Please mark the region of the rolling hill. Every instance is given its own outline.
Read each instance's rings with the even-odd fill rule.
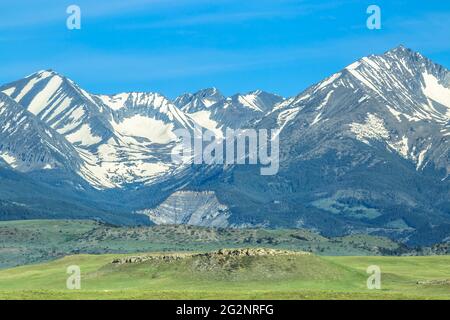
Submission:
[[[68,257],[45,264],[21,267],[0,271],[0,298],[5,299],[202,299],[414,299],[449,299],[449,256],[421,257],[321,257],[294,251],[282,251],[262,249],[242,249],[240,250],[220,250],[215,252],[192,254],[181,254],[177,253],[144,255],[142,261],[134,257],[114,255],[80,255]],[[366,283],[368,276],[365,269],[371,265],[378,265],[382,272],[382,290],[367,290]],[[67,266],[78,265],[81,271],[81,290],[66,289],[67,273]],[[129,261],[121,263],[117,261]]]

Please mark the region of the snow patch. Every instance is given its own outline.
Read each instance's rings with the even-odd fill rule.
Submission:
[[[262,111],[258,106],[256,103],[257,103],[257,96],[256,96],[252,94],[247,94],[249,95],[240,96],[238,97],[238,101],[243,105],[258,112],[262,112]]]
[[[418,156],[417,165],[416,169],[419,170],[421,168],[425,158],[426,154],[430,149],[432,145],[431,143],[429,146],[420,152]]]
[[[146,138],[152,142],[160,144],[166,144],[172,141],[176,140],[176,136],[173,132],[174,126],[172,123],[167,124],[162,121],[147,117],[139,115],[135,115],[131,117],[124,119],[122,122],[118,123],[113,122],[112,124],[115,130],[121,133],[122,135]]]
[[[425,85],[423,91],[426,96],[430,99],[435,101],[444,106],[448,108],[446,116],[450,118],[450,88],[447,88],[440,84],[437,78],[432,75],[428,73],[423,73],[423,77]]]
[[[360,141],[366,144],[370,145],[369,140],[385,140],[389,138],[389,133],[386,128],[383,120],[374,114],[368,113],[365,123],[351,123],[350,128],[351,132],[355,134],[356,138]]]
[[[9,88],[3,91],[3,93],[4,93],[9,96],[10,96],[14,93],[16,89],[15,87],[10,87],[12,88]]]
[[[361,63],[358,61],[355,62],[351,64],[346,67],[347,70],[353,70],[360,66]]]
[[[277,131],[276,135],[279,135],[286,125],[296,117],[300,110],[300,107],[297,107],[289,109],[283,111],[278,115],[277,120],[277,125],[280,127]]]
[[[0,158],[2,158],[9,166],[13,168],[17,168],[18,166],[18,162],[16,158],[12,155],[7,152],[2,152],[4,153],[0,153]]]
[[[83,124],[79,129],[74,132],[67,135],[66,136],[67,140],[74,144],[80,144],[84,146],[90,146],[96,144],[97,144],[102,141],[101,137],[100,137],[93,135],[90,126],[87,124]]]
[[[38,93],[28,106],[28,110],[34,114],[37,115],[44,109],[49,105],[49,100],[55,93],[62,84],[62,78],[58,76],[54,76],[49,81],[44,89]]]
[[[386,106],[391,113],[397,120],[399,122],[401,122],[401,120],[400,116],[402,113],[389,106]]]
[[[403,136],[399,141],[388,143],[388,145],[404,158],[407,159],[408,159],[409,148],[408,143],[408,138],[405,136]]]
[[[341,76],[341,73],[336,73],[321,83],[320,83],[318,88],[315,90],[319,90],[327,86],[333,82]]]
[[[216,136],[217,137],[223,137],[223,134],[221,130],[218,126],[217,122],[211,119],[211,112],[207,110],[203,110],[190,114],[191,118],[201,126],[213,132]]]

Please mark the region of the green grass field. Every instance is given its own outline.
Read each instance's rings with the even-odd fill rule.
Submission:
[[[377,256],[339,257],[307,255],[245,256],[216,259],[203,256],[189,256],[179,260],[167,261],[155,260],[138,263],[112,264],[113,260],[128,255],[110,254],[102,255],[75,255],[42,264],[24,266],[0,271],[0,299],[7,299],[450,299],[450,283],[439,283],[450,279],[450,256],[408,257],[381,257]],[[378,265],[382,272],[382,290],[369,290],[366,286],[367,277],[366,268],[370,265]],[[78,265],[81,269],[81,290],[67,290],[66,285],[66,268],[71,265]],[[430,281],[426,284],[418,284],[419,281]]]

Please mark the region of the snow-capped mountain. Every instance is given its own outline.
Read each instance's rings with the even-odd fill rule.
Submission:
[[[174,103],[178,108],[184,112],[189,113],[193,113],[205,110],[225,98],[216,88],[208,88],[199,91],[193,94],[189,93],[184,94],[180,96],[175,99]]]
[[[111,123],[115,130],[125,136],[129,136],[147,138],[149,142],[160,144],[164,144],[174,140],[175,137],[172,130],[181,128],[194,130],[196,123],[188,116],[179,109],[169,100],[163,96],[157,93],[125,93],[111,96],[99,96],[102,101],[109,107],[114,110]]]
[[[180,128],[194,129],[194,122],[162,95],[151,93],[127,93],[110,96],[89,94],[72,81],[53,71],[41,71],[26,78],[1,87],[0,90],[9,95],[48,125],[66,138],[76,149],[82,161],[77,173],[96,188],[113,188],[136,183],[148,184],[160,177],[183,169],[171,163],[170,155],[176,139],[173,130]]]
[[[156,223],[181,221],[185,223],[240,226],[259,225],[278,227],[299,226],[314,229],[329,235],[363,232],[387,235],[412,243],[426,243],[442,240],[450,231],[450,148],[450,74],[449,70],[410,50],[400,46],[383,54],[364,57],[294,97],[286,99],[260,90],[225,98],[215,87],[192,94],[185,94],[172,101],[157,93],[134,92],[111,95],[90,94],[71,80],[53,71],[42,71],[0,87],[0,175],[4,169],[27,174],[27,179],[35,179],[34,171],[39,172],[38,179],[49,187],[65,171],[64,179],[74,179],[74,189],[63,189],[71,198],[83,190],[83,204],[104,210],[116,209],[117,215],[134,213],[141,224],[143,213]],[[180,146],[174,130],[183,128],[193,132],[200,127],[212,130],[221,136],[226,128],[260,128],[277,130],[280,143],[280,170],[276,176],[261,176],[259,166],[235,166],[224,168],[173,163],[170,156],[173,149]]]
[[[74,145],[81,146],[87,148],[95,145],[110,138],[114,132],[103,115],[109,111],[98,106],[90,94],[83,90],[72,81],[51,70],[47,70],[38,72],[18,81],[0,87],[0,91],[8,95],[19,104],[26,107],[28,111],[34,114],[45,123],[66,137],[66,139]]]
[[[284,100],[282,97],[259,90],[245,94],[237,94],[222,101],[211,107],[211,118],[226,127],[237,128],[245,128],[253,126],[258,121],[261,119],[278,104]]]
[[[236,167],[231,177],[226,178],[213,189],[236,206],[236,212],[254,212],[251,216],[241,220],[278,225],[284,223],[308,227],[331,233],[346,233],[360,230],[403,237],[412,243],[423,241],[424,233],[440,234],[450,232],[449,137],[448,131],[450,99],[450,72],[419,54],[403,47],[399,47],[380,55],[365,57],[308,89],[304,92],[279,104],[257,124],[257,128],[277,128],[280,140],[280,172],[274,177],[261,177],[258,170],[247,167]],[[410,231],[420,232],[411,236]]]
[[[283,102],[285,99],[277,95],[258,90],[244,94],[236,94],[228,98],[224,98],[213,104],[207,107],[183,108],[196,121],[204,127],[219,134],[227,128],[231,128],[235,129],[242,128],[251,128],[278,104]]]
[[[66,168],[75,169],[80,165],[81,161],[74,147],[55,131],[41,123],[34,115],[6,95],[0,92],[0,157],[12,168],[24,172],[39,170],[59,169]]]
[[[365,57],[307,90],[287,103],[276,108],[265,122],[276,122],[282,134],[291,135],[293,131],[297,132],[302,131],[302,135],[334,133],[333,143],[339,138],[353,137],[369,146],[379,143],[385,148],[414,163],[417,170],[423,170],[428,164],[444,171],[442,179],[450,173],[448,148],[450,134],[448,125],[450,118],[450,74],[448,70],[436,64],[417,53],[400,46],[382,55]],[[303,155],[306,159],[312,151],[317,156],[318,149],[325,150],[322,143]],[[299,121],[303,122],[301,126],[297,126]],[[332,143],[328,138],[326,143]]]

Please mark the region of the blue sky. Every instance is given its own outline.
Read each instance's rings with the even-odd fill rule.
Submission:
[[[450,67],[450,2],[446,0],[375,0],[369,1],[341,0],[331,1],[309,0],[126,0],[93,1],[89,0],[28,0],[17,0],[0,2],[0,83],[6,83],[42,69],[53,69],[69,77],[89,91],[96,93],[114,93],[126,91],[158,91],[172,98],[184,92],[191,92],[202,88],[216,86],[226,95],[260,89],[288,96],[295,95],[310,85],[341,69],[361,57],[374,53],[381,53],[400,44],[418,51],[446,67]],[[366,28],[366,8],[372,4],[379,5],[382,15],[382,30],[370,30]],[[76,3],[81,9],[82,30],[67,30],[66,25],[66,7]]]

